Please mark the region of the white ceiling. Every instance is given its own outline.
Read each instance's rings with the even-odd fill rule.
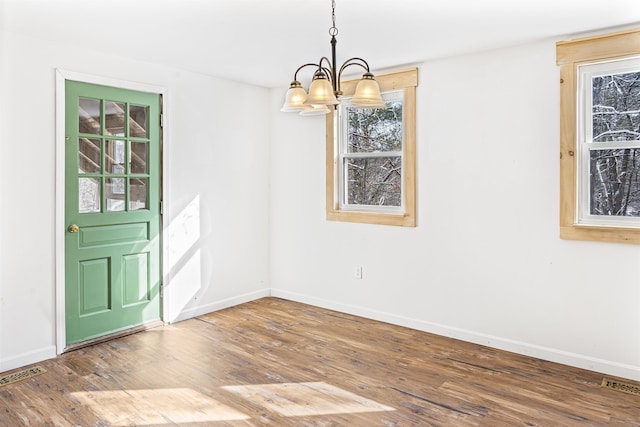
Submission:
[[[53,41],[76,44],[82,47],[267,87],[287,87],[297,67],[308,62],[316,62],[323,56],[330,56],[331,0],[0,0],[0,12],[6,29]],[[640,24],[640,0],[336,0],[336,25],[339,30],[337,51],[339,64],[349,57],[358,56],[366,59],[374,71],[437,58],[516,45],[548,37],[564,38],[582,32]]]

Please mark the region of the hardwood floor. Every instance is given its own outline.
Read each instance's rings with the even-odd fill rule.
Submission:
[[[297,303],[273,298],[268,298],[77,350],[38,364],[48,371],[35,377],[0,387],[0,426],[12,426],[291,426],[640,426],[640,396],[600,388],[603,375]]]

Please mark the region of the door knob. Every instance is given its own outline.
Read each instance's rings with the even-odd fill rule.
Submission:
[[[73,224],[68,227],[68,231],[71,233],[77,233],[79,230],[79,226],[75,224]]]

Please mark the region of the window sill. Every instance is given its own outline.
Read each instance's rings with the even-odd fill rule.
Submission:
[[[404,226],[411,227],[415,227],[416,223],[415,216],[406,214],[375,213],[371,212],[353,211],[327,210],[327,220],[334,221],[349,222],[364,223],[380,225]]]
[[[610,242],[627,243],[640,244],[640,229],[632,228],[610,227],[582,225],[569,225],[560,227],[560,236],[562,239],[577,240],[587,240],[605,242]]]

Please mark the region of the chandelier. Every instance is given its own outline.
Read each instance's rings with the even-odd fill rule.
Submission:
[[[308,63],[299,67],[294,74],[294,78],[285,96],[285,101],[281,111],[286,112],[298,112],[302,115],[313,115],[326,114],[330,112],[330,105],[334,110],[340,102],[338,98],[343,94],[340,88],[340,82],[343,71],[349,66],[358,66],[366,70],[357,85],[351,103],[358,108],[385,108],[386,104],[382,99],[379,86],[370,70],[368,63],[362,58],[355,57],[347,60],[337,70],[336,57],[336,37],[338,33],[335,17],[335,0],[332,0],[332,27],[328,30],[331,37],[331,60],[323,56],[318,63]],[[315,67],[316,69],[307,93],[297,78],[298,72],[307,67]]]

